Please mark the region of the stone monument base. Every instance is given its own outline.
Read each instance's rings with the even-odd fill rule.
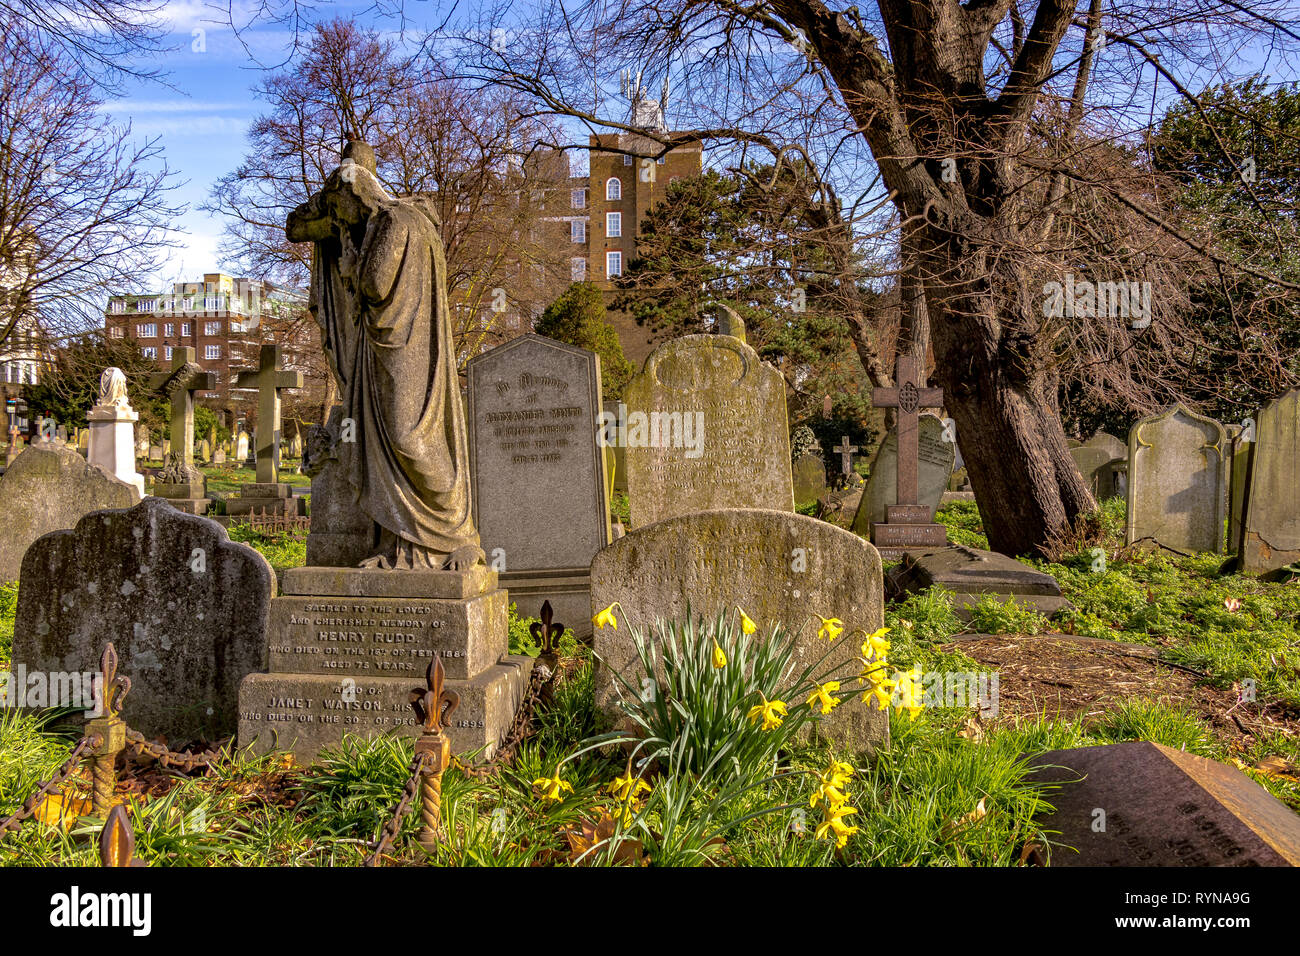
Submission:
[[[240,686],[239,742],[259,752],[283,748],[309,760],[323,747],[337,745],[347,733],[366,737],[395,733],[415,737],[421,730],[409,705],[409,691],[423,684],[425,671],[436,655],[444,665],[447,688],[460,695],[460,705],[450,719],[450,737],[455,753],[477,752],[489,759],[510,725],[526,691],[533,661],[507,655],[507,593],[498,587],[496,574],[481,566],[468,571],[388,571],[353,568],[306,567],[287,570],[281,577],[281,596],[272,600],[268,636],[270,673],[249,675]]]
[[[970,620],[970,608],[989,595],[1003,604],[1010,601],[1031,606],[1048,616],[1072,605],[1063,595],[1054,578],[1023,563],[999,553],[956,545],[934,549],[910,551],[901,558],[902,563],[885,576],[886,596],[891,600],[899,600],[937,585],[951,592],[952,606],[960,619]]]
[[[518,616],[525,618],[539,618],[543,602],[549,601],[552,606],[555,620],[560,623],[579,640],[590,639],[593,632],[590,590],[590,568],[565,569],[507,572],[500,573],[501,584],[508,590],[511,601],[515,603]]]
[[[931,508],[923,505],[887,505],[886,510],[886,522],[871,522],[871,540],[879,552],[882,561],[899,561],[909,552],[945,547],[947,543],[946,526],[934,523]]]
[[[306,515],[305,499],[292,497],[292,485],[285,483],[250,483],[242,486],[240,494],[226,498],[226,514],[231,515],[246,515],[254,513],[272,515]]]
[[[205,515],[212,503],[206,496],[205,483],[199,482],[173,483],[155,482],[152,489],[153,496],[165,499],[168,503],[178,510],[190,514]]]

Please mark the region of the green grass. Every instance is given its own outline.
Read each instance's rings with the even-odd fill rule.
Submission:
[[[635,804],[625,825],[581,858],[584,864],[852,866],[1016,866],[1025,844],[1051,842],[1033,819],[1053,802],[1055,791],[1026,782],[1026,761],[1048,750],[1146,739],[1240,767],[1294,809],[1300,809],[1300,781],[1253,766],[1266,759],[1300,762],[1300,737],[1280,731],[1264,732],[1244,743],[1226,741],[1192,706],[1131,697],[1084,718],[1035,717],[989,723],[972,735],[968,709],[931,708],[915,717],[890,712],[891,744],[872,760],[788,741],[774,753],[734,764],[726,774],[709,771],[710,761],[738,746],[720,725],[701,743],[708,698],[698,697],[709,668],[684,669],[671,706],[655,718],[654,760],[640,768],[653,788]],[[891,665],[933,671],[979,671],[976,661],[941,647],[963,629],[1019,634],[1056,630],[1155,646],[1166,659],[1203,671],[1216,687],[1254,679],[1259,701],[1300,708],[1300,588],[1218,573],[1219,558],[1122,553],[1123,502],[1107,502],[1099,518],[1106,564],[1100,567],[1090,547],[1035,565],[1054,575],[1076,608],[1049,622],[1025,606],[980,605],[970,626],[960,623],[941,591],[919,594],[886,609]],[[177,777],[169,793],[130,804],[139,857],[156,866],[217,865],[300,866],[359,865],[400,794],[412,753],[410,740],[347,738],[306,766],[288,768],[281,758],[237,754],[207,777]],[[568,865],[576,855],[568,837],[620,806],[606,785],[628,770],[630,750],[607,736],[592,703],[593,663],[589,650],[566,638],[564,679],[512,763],[483,779],[451,768],[443,779],[443,810],[448,837],[429,855],[413,841],[416,817],[408,817],[390,856],[389,864],[468,866]],[[30,717],[0,711],[0,817],[9,813],[65,758],[73,741]],[[31,822],[0,839],[0,865],[94,865],[98,823],[88,818],[62,829]],[[842,851],[814,835],[821,813],[809,805],[816,778],[836,757],[856,768],[847,788],[857,828]],[[277,569],[303,563],[301,537],[264,534],[236,524],[230,535],[262,551]],[[979,545],[984,536],[974,504],[959,501],[939,512],[953,539]],[[0,657],[8,654],[17,588],[0,588]],[[510,651],[536,654],[527,619],[510,608]],[[533,781],[558,774],[573,787],[557,803],[541,800]]]
[[[230,540],[248,544],[263,554],[277,573],[290,568],[304,566],[306,562],[306,532],[302,531],[276,533],[254,529],[249,524],[239,522],[230,524],[227,530]]]

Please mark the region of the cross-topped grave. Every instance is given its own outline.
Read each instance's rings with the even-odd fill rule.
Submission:
[[[235,388],[255,388],[259,391],[258,408],[258,426],[256,430],[257,466],[257,482],[269,484],[278,482],[279,450],[281,423],[281,390],[304,387],[302,373],[282,369],[282,347],[272,344],[262,344],[260,351],[259,368],[255,371],[243,371],[238,374],[233,384]]]
[[[852,472],[852,454],[858,451],[859,447],[855,445],[849,445],[848,435],[842,435],[841,444],[832,448],[833,451],[839,453],[841,457],[841,471],[844,476],[849,476]]]
[[[932,508],[918,502],[919,414],[922,407],[941,407],[943,400],[943,389],[926,387],[916,356],[904,353],[897,360],[896,387],[873,389],[872,406],[896,408],[897,451],[896,468],[896,504],[886,506],[886,522],[872,522],[871,538],[885,560],[898,559],[908,548],[944,546],[947,542],[946,528],[933,522]]]
[[[235,388],[256,388],[259,394],[258,409],[258,425],[255,432],[256,449],[256,482],[246,486],[237,500],[233,498],[227,501],[228,514],[242,514],[258,509],[274,512],[297,510],[292,506],[291,485],[279,481],[281,414],[281,389],[303,388],[303,375],[299,372],[284,370],[282,366],[282,350],[279,345],[263,344],[260,350],[258,369],[239,372],[232,383]]]
[[[171,404],[171,452],[154,482],[153,495],[165,498],[180,510],[196,514],[204,514],[208,506],[204,476],[194,467],[193,456],[194,424],[194,392],[217,388],[215,374],[202,369],[195,360],[196,353],[194,347],[176,347],[173,352],[172,366],[169,371],[153,374],[150,379],[151,387],[169,399]]]

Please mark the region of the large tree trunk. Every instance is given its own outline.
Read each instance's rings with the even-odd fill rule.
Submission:
[[[948,246],[937,249],[950,255],[936,260],[925,289],[932,318],[931,334],[936,358],[934,377],[945,391],[945,403],[957,426],[962,452],[991,549],[1010,555],[1043,556],[1045,544],[1067,532],[1078,516],[1096,510],[1097,504],[1074,464],[1056,407],[1055,381],[1033,357],[1034,339],[1011,330],[1033,327],[1032,318],[998,313],[1010,302],[1026,307],[1019,297],[996,294],[998,289],[1023,282],[1013,266],[1002,266],[1007,275],[989,275],[983,256],[965,254]]]

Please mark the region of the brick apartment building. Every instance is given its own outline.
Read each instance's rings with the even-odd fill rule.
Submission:
[[[571,278],[575,281],[588,280],[605,293],[607,306],[614,297],[614,280],[637,254],[637,240],[642,222],[652,205],[662,200],[672,182],[702,174],[702,148],[698,145],[678,147],[659,157],[662,147],[657,141],[631,134],[602,134],[589,137],[588,175],[570,177],[570,211],[560,220],[569,223]],[[638,366],[655,346],[649,331],[637,325],[630,316],[610,310],[609,321],[615,327],[628,359]],[[667,130],[662,102],[646,98],[638,82],[625,82],[625,92],[632,101],[630,116],[635,125],[662,132]]]
[[[105,326],[109,338],[134,337],[146,357],[154,359],[160,370],[170,369],[175,347],[193,346],[199,366],[216,374],[217,390],[195,393],[212,408],[229,411],[227,425],[232,426],[256,405],[256,392],[229,389],[231,380],[238,371],[257,367],[264,330],[263,322],[290,321],[305,307],[305,294],[259,281],[209,272],[201,282],[177,282],[169,293],[143,293],[111,296],[105,312]],[[302,328],[299,341],[284,342],[288,367],[296,367],[307,353],[319,350],[319,344],[309,329]]]

